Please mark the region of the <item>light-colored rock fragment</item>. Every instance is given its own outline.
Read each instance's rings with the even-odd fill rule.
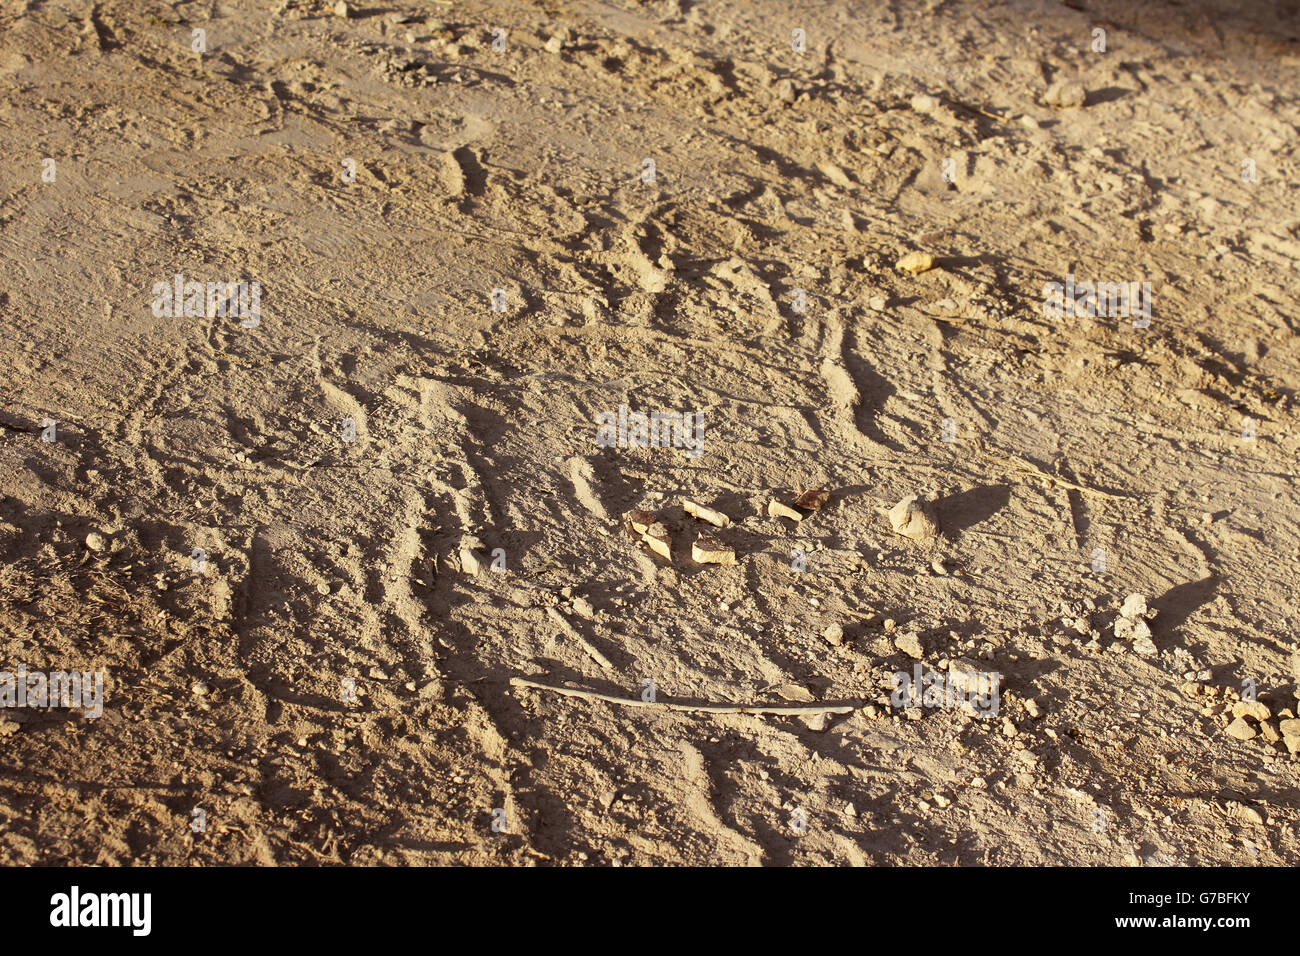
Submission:
[[[1249,717],[1260,722],[1268,720],[1271,716],[1269,708],[1260,701],[1239,701],[1232,705],[1232,713],[1234,717]]]
[[[1257,808],[1234,801],[1228,801],[1225,806],[1225,810],[1230,818],[1243,822],[1259,825],[1263,825],[1264,819],[1262,814]]]
[[[896,265],[899,270],[914,275],[925,272],[934,268],[936,263],[935,257],[929,253],[917,252],[911,252],[900,259]]]
[[[1044,104],[1058,108],[1077,108],[1082,106],[1086,99],[1086,90],[1082,83],[1075,81],[1061,81],[1054,84],[1049,88],[1044,96]]]
[[[910,101],[910,105],[913,110],[919,113],[928,114],[932,113],[939,108],[939,102],[937,98],[924,94],[917,94],[912,97]]]
[[[770,500],[767,509],[768,515],[772,517],[781,517],[796,521],[802,521],[804,517],[803,513],[798,511],[793,508],[775,500]]]
[[[657,554],[667,560],[671,560],[671,538],[665,526],[659,522],[655,522],[646,528],[642,535],[642,540]]]
[[[792,683],[782,685],[776,689],[776,693],[785,700],[797,703],[812,703],[816,699],[812,693],[805,687],[801,685]]]
[[[734,549],[710,535],[701,534],[692,545],[692,557],[695,562],[703,564],[708,563],[726,565],[736,565],[736,558]]]
[[[726,515],[688,499],[683,499],[682,505],[685,513],[719,527],[726,527],[730,525],[730,519]]]
[[[656,516],[650,512],[642,510],[632,510],[625,515],[625,520],[629,533],[639,536],[645,533],[657,520]]]
[[[103,550],[106,546],[106,540],[103,535],[93,531],[86,535],[85,544],[89,550],[98,552]]]
[[[1136,620],[1147,616],[1147,604],[1145,596],[1139,593],[1132,593],[1127,596],[1120,610],[1121,617],[1131,620]]]
[[[886,513],[894,533],[916,540],[923,540],[933,537],[938,533],[939,527],[933,506],[919,496],[913,495],[903,499]]]
[[[476,551],[470,548],[462,548],[459,553],[461,569],[463,572],[475,576],[480,574],[484,566],[484,560]]]
[[[1244,741],[1252,739],[1256,736],[1256,731],[1252,725],[1242,718],[1237,718],[1230,723],[1226,729],[1226,733],[1233,738]]]
[[[895,647],[902,651],[912,658],[919,660],[923,657],[923,649],[917,635],[910,633],[904,633],[895,637],[893,642]]]
[[[982,695],[991,693],[993,686],[993,677],[986,667],[968,658],[951,659],[948,668],[949,679],[956,690],[969,695]]]
[[[808,728],[815,732],[824,732],[829,725],[829,715],[825,713],[818,713],[803,717],[803,721]]]
[[[837,622],[829,624],[823,631],[822,635],[827,641],[833,645],[838,646],[842,645],[844,640],[844,633],[842,625]]]

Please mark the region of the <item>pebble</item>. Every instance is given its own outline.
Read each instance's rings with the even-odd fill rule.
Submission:
[[[1266,721],[1272,716],[1268,707],[1259,701],[1239,701],[1232,706],[1232,713],[1235,718],[1250,717],[1257,721]]]
[[[937,263],[934,256],[928,253],[912,252],[904,256],[896,263],[896,267],[901,271],[916,275],[933,269]]]
[[[1145,621],[1138,620],[1134,623],[1133,630],[1134,637],[1133,648],[1136,653],[1143,656],[1154,656],[1159,652],[1151,637],[1151,632]]]
[[[1242,718],[1238,717],[1229,724],[1226,729],[1227,734],[1236,739],[1244,741],[1252,739],[1256,736],[1256,732],[1254,728]]]
[[[575,613],[584,618],[589,620],[593,618],[595,614],[593,606],[585,598],[579,597],[572,601],[572,607]]]
[[[194,696],[205,696],[210,693],[210,688],[207,683],[200,681],[193,684],[191,688],[191,691]]]
[[[1044,101],[1047,105],[1059,108],[1074,108],[1081,107],[1086,99],[1086,91],[1082,83],[1075,81],[1064,81],[1053,84],[1044,95]]]
[[[919,94],[912,97],[910,103],[912,109],[918,113],[927,114],[933,113],[939,106],[939,102],[935,97],[923,94]]]
[[[946,576],[948,572],[942,560],[943,559],[936,558],[931,561],[931,569],[937,576]]]
[[[98,552],[103,550],[106,546],[106,541],[104,537],[97,532],[92,531],[85,537],[85,545],[89,550]]]
[[[1132,593],[1127,596],[1120,610],[1121,617],[1131,620],[1147,617],[1147,603],[1144,595],[1137,593]]]
[[[347,18],[352,14],[348,3],[344,0],[340,0],[335,5],[333,9],[334,14],[341,18]]]
[[[903,499],[886,513],[894,533],[915,540],[922,540],[935,536],[940,528],[932,505],[919,496],[913,495]]]
[[[869,308],[877,312],[882,312],[886,309],[887,302],[884,297],[876,296],[870,298],[868,302]]]
[[[909,633],[904,633],[894,638],[894,646],[914,659],[919,660],[923,657],[923,649],[917,635]]]
[[[821,634],[827,641],[833,645],[838,646],[842,645],[844,640],[844,633],[842,625],[836,622],[827,626]]]
[[[822,713],[810,715],[803,718],[803,721],[808,728],[815,732],[822,732],[826,730],[829,725],[829,715]]]

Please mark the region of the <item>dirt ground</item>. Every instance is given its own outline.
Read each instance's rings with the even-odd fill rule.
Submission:
[[[0,0],[0,316],[0,670],[103,672],[102,715],[63,705],[0,708],[0,860],[6,864],[943,865],[1295,865],[1300,859],[1297,450],[1300,42],[1295,3],[710,0],[330,3]],[[897,707],[893,674],[975,669],[998,675],[997,714],[978,715],[953,700]],[[1045,286],[1075,281],[1149,284],[1150,317],[1050,313]],[[158,305],[176,277],[259,285],[258,315]],[[625,412],[691,414],[699,447],[600,439]],[[884,511],[915,494],[937,533],[898,535]],[[667,559],[624,523],[631,510],[652,511],[670,540]],[[830,492],[822,509],[768,514],[811,488]],[[705,531],[735,563],[697,563],[692,548]],[[786,715],[675,709],[668,705],[806,708]],[[683,497],[728,516],[720,529],[682,512]]]

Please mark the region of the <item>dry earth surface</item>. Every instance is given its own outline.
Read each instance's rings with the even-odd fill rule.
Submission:
[[[0,312],[0,669],[106,673],[102,717],[60,706],[0,710],[0,860],[9,864],[1296,864],[1300,859],[1297,449],[1300,61],[1295,4],[992,0],[869,3],[714,0],[328,3],[315,0],[4,0],[0,6]],[[894,707],[892,673],[982,667],[1001,676],[995,718],[948,706]],[[1151,318],[1047,314],[1044,286],[1065,279],[1150,283]],[[699,413],[701,450],[600,445],[597,417],[619,410]],[[157,314],[154,288],[185,280],[259,283],[260,324],[213,312]],[[912,493],[931,501],[940,534],[918,540],[895,534],[883,511]],[[667,560],[624,527],[631,510],[655,511],[672,541]],[[768,515],[768,502],[823,487],[830,500],[800,521]],[[838,706],[844,713],[707,713],[660,705]],[[691,549],[702,529],[735,551],[735,564],[697,564]],[[730,517],[719,529],[682,513],[683,496]],[[511,684],[514,678],[628,699],[638,706]],[[1154,615],[1118,615],[1127,595],[1144,595]],[[896,264],[914,251],[936,259],[915,275]]]

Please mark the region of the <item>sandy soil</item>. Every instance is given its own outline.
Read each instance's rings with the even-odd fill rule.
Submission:
[[[563,0],[497,4],[406,1],[341,11],[315,0],[162,3],[5,0],[0,8],[0,315],[0,669],[105,672],[102,717],[64,706],[0,709],[0,860],[6,863],[509,864],[1295,864],[1300,861],[1296,718],[1300,314],[1294,302],[1300,238],[1296,4],[946,1],[890,4]],[[998,714],[981,718],[958,706],[894,707],[892,674],[975,668],[1000,675]],[[1046,314],[1044,286],[1067,279],[1150,284],[1151,318]],[[598,420],[620,410],[699,414],[700,450],[600,445]],[[155,284],[257,282],[261,318],[157,313]],[[940,533],[918,540],[895,534],[883,511],[913,493],[929,501]],[[631,510],[653,511],[672,540],[667,560],[624,526]],[[757,714],[672,710],[665,705],[838,706],[845,713]],[[766,509],[821,487],[829,501],[797,522]],[[692,560],[701,530],[735,551],[734,565]],[[723,529],[683,514],[684,496],[727,515]],[[1130,593],[1145,596],[1153,615],[1118,614]],[[915,275],[896,264],[913,251],[936,257]],[[633,703],[560,695],[576,687]]]

